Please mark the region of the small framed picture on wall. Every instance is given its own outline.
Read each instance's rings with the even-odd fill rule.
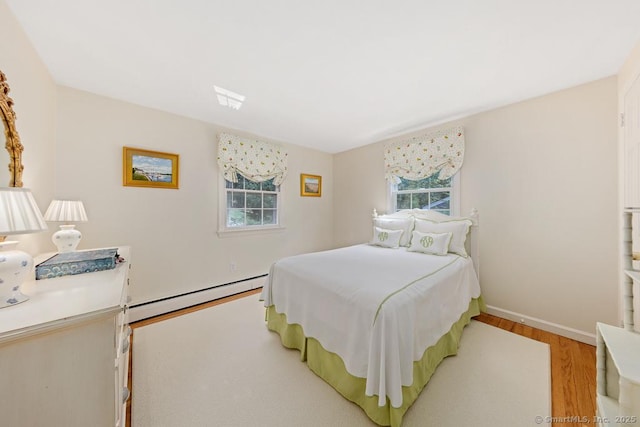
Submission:
[[[318,175],[302,174],[300,176],[300,192],[301,196],[320,197],[322,190],[322,177]]]
[[[123,147],[123,185],[128,186],[179,189],[179,155],[141,149],[127,147]]]

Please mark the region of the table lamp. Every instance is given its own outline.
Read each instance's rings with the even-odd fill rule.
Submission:
[[[27,300],[29,297],[20,292],[20,287],[26,275],[31,272],[33,265],[33,258],[25,252],[13,249],[18,243],[17,241],[4,241],[7,235],[27,234],[46,230],[47,226],[37,205],[29,189],[13,187],[15,188],[0,188],[0,237],[0,276],[0,308],[11,306]]]
[[[66,222],[66,224],[59,226],[60,230],[53,234],[52,240],[60,253],[75,251],[82,237],[81,231],[75,230],[75,225],[68,222],[86,222],[88,220],[82,201],[53,200],[50,204],[45,214],[44,220],[54,222]]]

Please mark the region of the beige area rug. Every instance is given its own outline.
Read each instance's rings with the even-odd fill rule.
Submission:
[[[264,321],[264,309],[255,295],[136,329],[134,334],[133,361],[132,427],[181,427],[202,426],[239,427],[256,426],[344,427],[375,426],[360,408],[345,399],[301,362],[299,352],[282,347],[278,335],[267,330]],[[536,426],[535,416],[550,416],[550,359],[549,346],[473,320],[465,329],[458,355],[445,359],[405,417],[402,427],[451,426]]]

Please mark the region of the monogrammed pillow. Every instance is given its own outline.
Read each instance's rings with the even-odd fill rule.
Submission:
[[[385,229],[378,227],[373,227],[373,237],[370,243],[373,245],[385,247],[390,248],[398,248],[399,246],[401,237],[403,233],[403,230],[395,230]]]
[[[465,247],[465,242],[469,229],[472,224],[470,220],[455,220],[444,222],[434,222],[427,220],[416,220],[414,230],[424,233],[452,233],[452,237],[448,251],[466,257],[468,256]]]
[[[452,237],[452,232],[436,233],[412,231],[411,246],[406,250],[410,251],[436,255],[445,255],[449,252],[449,247]]]

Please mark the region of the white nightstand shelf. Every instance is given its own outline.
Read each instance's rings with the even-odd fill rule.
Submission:
[[[635,425],[640,426],[640,334],[620,328],[597,322],[597,408],[600,425]]]

